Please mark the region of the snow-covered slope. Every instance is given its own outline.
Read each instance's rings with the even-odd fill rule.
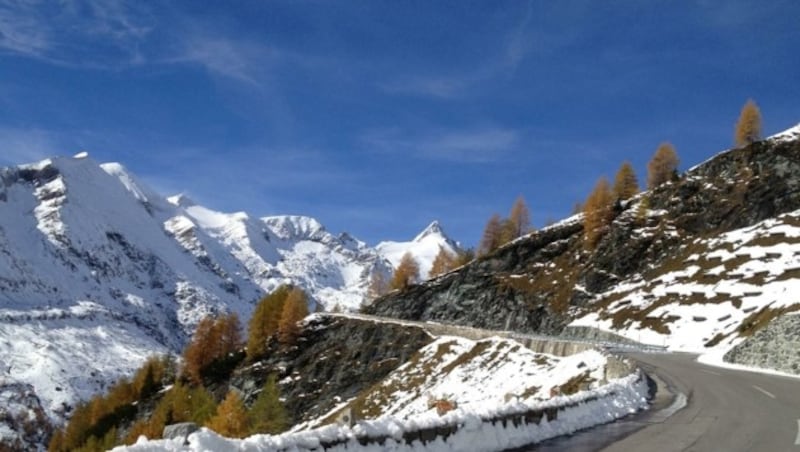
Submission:
[[[379,243],[376,247],[381,256],[388,260],[395,269],[398,266],[404,254],[408,252],[414,257],[418,264],[420,269],[420,276],[423,280],[427,279],[433,262],[441,247],[447,252],[453,254],[457,253],[460,249],[459,244],[447,236],[438,221],[434,221],[411,241],[407,242],[400,242],[386,241]]]
[[[800,301],[794,296],[800,288],[800,209],[746,228],[731,231],[712,238],[698,238],[682,248],[678,256],[655,278],[645,279],[640,276],[622,282],[609,291],[598,296],[592,311],[573,321],[572,326],[591,326],[611,330],[638,341],[667,346],[672,350],[705,353],[720,357],[776,317],[800,310]]]
[[[647,383],[639,374],[617,375],[608,371],[609,359],[597,351],[589,350],[565,358],[535,353],[513,340],[494,338],[477,341],[454,337],[441,337],[420,350],[411,361],[398,368],[381,382],[322,418],[317,424],[324,425],[310,430],[302,426],[281,435],[255,435],[241,440],[222,438],[206,428],[191,434],[184,445],[184,438],[149,441],[143,436],[134,445],[118,447],[114,451],[240,450],[273,452],[282,450],[313,451],[326,447],[330,450],[377,451],[482,451],[511,450],[620,418],[647,407]],[[510,419],[546,409],[558,411],[557,417],[519,423]],[[347,408],[357,421],[353,427],[330,422]],[[438,428],[448,431],[434,440],[422,435]]]
[[[415,357],[394,371],[378,384],[348,403],[357,419],[365,419],[389,415],[399,419],[418,419],[432,414],[431,402],[437,400],[456,401],[459,408],[469,411],[478,411],[501,405],[511,399],[549,400],[554,389],[564,388],[565,392],[574,393],[581,389],[595,388],[604,382],[607,357],[595,350],[589,350],[570,356],[563,357],[533,352],[514,340],[499,338],[492,338],[476,341],[458,337],[443,336],[420,350]],[[309,424],[314,426],[327,424],[331,419],[330,415]]]
[[[0,378],[32,384],[49,414],[64,415],[75,402],[103,388],[105,384],[131,372],[147,355],[179,349],[200,317],[209,312],[232,311],[247,316],[260,289],[240,277],[230,277],[209,271],[168,236],[156,210],[167,204],[149,202],[147,191],[135,189],[133,177],[122,183],[123,168],[114,165],[109,172],[89,159],[57,158],[17,168],[0,170],[0,295]]]
[[[30,383],[46,412],[56,420],[64,418],[75,403],[104,388],[110,382],[130,374],[150,354],[179,351],[199,320],[208,313],[235,312],[245,321],[259,298],[282,283],[293,283],[307,290],[313,304],[352,310],[361,306],[372,271],[388,272],[391,266],[373,249],[346,234],[335,236],[312,218],[292,216],[260,218],[241,213],[226,214],[207,209],[182,196],[166,199],[138,181],[121,165],[113,163],[99,165],[84,154],[71,158],[53,158],[35,164],[0,169],[0,378],[8,384]]]
[[[169,200],[178,207],[178,213],[166,221],[165,228],[188,251],[204,261],[221,269],[234,268],[267,293],[286,283],[297,285],[305,289],[314,304],[321,304],[326,311],[336,307],[346,310],[357,310],[364,300],[369,280],[373,271],[389,272],[389,265],[372,248],[344,233],[337,236],[330,233],[316,219],[300,216],[279,216],[254,218],[243,212],[228,214],[217,212],[195,204],[184,197],[174,197]]]
[[[673,350],[700,353],[704,362],[721,364],[726,353],[752,336],[776,318],[800,311],[800,302],[795,295],[800,289],[800,210],[794,210],[745,227],[718,234],[698,235],[684,242],[673,256],[659,267],[620,281],[609,290],[597,296],[571,325],[597,327],[613,331],[638,341],[666,346]],[[684,177],[690,183],[704,184],[704,190],[714,190],[702,167],[737,151],[732,148],[688,170]],[[773,146],[782,143],[791,143],[800,140],[800,124],[764,140],[769,153],[778,153]],[[783,167],[783,163],[773,163],[774,171],[792,184],[791,180],[796,172]],[[646,239],[655,235],[656,227],[634,229],[637,239]],[[661,221],[666,211],[650,211],[650,218]],[[738,181],[738,186],[746,188],[748,181],[737,175],[727,175]],[[664,226],[667,234],[678,234],[674,225]],[[776,196],[785,197],[792,188],[786,188]],[[730,195],[726,193],[718,193],[720,199]],[[766,164],[757,163],[759,171]],[[753,205],[758,205],[758,201],[748,200]],[[797,158],[787,152],[788,159]]]

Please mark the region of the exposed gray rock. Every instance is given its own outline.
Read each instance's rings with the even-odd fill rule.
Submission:
[[[647,192],[634,201],[618,203],[615,220],[594,250],[588,252],[583,245],[583,226],[580,218],[538,231],[503,247],[439,278],[382,297],[366,308],[364,313],[414,320],[429,320],[493,329],[509,329],[522,332],[559,333],[582,308],[603,309],[588,305],[600,294],[614,287],[620,281],[640,274],[645,279],[661,274],[670,265],[683,265],[682,252],[698,238],[707,238],[800,208],[800,140],[779,142],[768,140],[720,154],[690,170],[679,178]],[[653,216],[638,215],[637,207],[645,197]]]
[[[775,319],[744,342],[735,347],[724,356],[725,361],[733,363],[771,369],[800,375],[800,315],[790,315]]]
[[[180,438],[184,440],[184,443],[186,443],[188,436],[192,433],[198,430],[198,426],[192,422],[185,422],[183,423],[179,423],[166,426],[163,431],[163,439],[171,439]]]
[[[340,402],[356,396],[359,392],[377,383],[392,371],[407,361],[421,348],[432,341],[432,337],[420,328],[393,324],[382,324],[345,318],[323,317],[312,317],[306,326],[296,346],[281,346],[273,340],[266,358],[255,363],[241,367],[234,372],[229,382],[218,390],[220,396],[232,388],[239,390],[248,406],[256,398],[270,374],[275,373],[278,379],[282,398],[293,423],[298,423],[321,415],[329,411]]]
[[[29,384],[11,381],[6,378],[0,376],[0,432],[12,432],[0,436],[0,451],[13,450],[37,450],[37,445],[46,444],[52,431],[52,427],[33,386]]]

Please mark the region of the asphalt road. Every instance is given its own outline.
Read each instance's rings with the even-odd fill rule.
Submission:
[[[696,362],[694,355],[680,354],[631,355],[648,367],[688,397],[688,405],[665,420],[650,424],[603,450],[608,452],[649,451],[789,451],[800,452],[800,380],[757,373],[729,370],[704,365]]]
[[[677,391],[686,395],[687,403],[684,407],[665,419],[663,406],[642,415],[582,432],[572,437],[559,439],[532,449],[538,451],[584,451],[625,452],[643,451],[666,452],[680,451],[703,452],[726,451],[800,452],[800,380],[763,374],[722,369],[697,363],[693,354],[631,354],[650,374],[654,374]]]
[[[686,405],[666,418],[665,412],[671,404],[666,402],[651,410],[616,422],[584,431],[570,437],[557,439],[517,450],[530,450],[542,452],[585,452],[601,450],[605,452],[671,452],[675,451],[698,452],[732,452],[747,451],[770,452],[800,452],[800,379],[775,376],[758,373],[729,370],[700,364],[695,361],[695,354],[630,354],[648,373],[686,397]],[[659,387],[662,396],[665,391]]]

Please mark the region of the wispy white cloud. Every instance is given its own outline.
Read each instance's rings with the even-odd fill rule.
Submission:
[[[400,153],[426,159],[468,163],[488,162],[498,160],[516,148],[520,142],[520,133],[514,129],[495,127],[486,127],[468,130],[446,130],[430,131],[423,135],[413,136],[407,131],[396,129],[385,129],[368,131],[361,138],[362,143],[369,149],[373,151],[389,153]]]
[[[225,77],[255,86],[261,85],[259,72],[268,67],[277,55],[277,51],[266,46],[251,42],[234,40],[223,36],[214,36],[200,32],[192,32],[183,34],[181,39],[175,45],[176,49],[174,54],[160,60],[165,63],[183,63],[199,65],[212,74]]]
[[[741,31],[740,27],[747,24],[758,24],[763,26],[765,20],[783,11],[790,10],[794,0],[765,2],[757,1],[720,2],[709,0],[697,0],[696,3],[703,15],[707,20],[707,24],[730,29],[735,29],[737,33]]]
[[[124,2],[120,0],[62,0],[56,6],[42,1],[13,1],[0,3],[0,51],[35,59],[59,66],[105,69],[112,69],[135,64],[142,58],[138,48],[152,29],[151,18],[145,9],[140,7],[138,3]],[[98,53],[96,47],[101,47],[104,51]]]
[[[212,74],[252,85],[259,85],[260,72],[273,61],[277,51],[262,44],[209,33],[207,24],[196,23],[184,17],[154,16],[149,10],[146,3],[117,0],[62,0],[56,9],[45,2],[0,2],[0,51],[33,59],[60,66],[102,70],[117,70],[150,65],[197,64]]]
[[[459,77],[444,77],[409,76],[401,78],[395,79],[384,82],[378,84],[379,88],[387,92],[395,94],[414,94],[446,99],[456,97],[460,95],[464,88],[470,84],[470,80]]]
[[[533,14],[533,10],[532,1],[526,2],[526,10],[522,19],[517,25],[509,34],[507,40],[504,50],[505,56],[505,65],[508,70],[515,71],[518,66],[529,52],[531,47],[531,40],[527,33]]]
[[[64,150],[60,144],[56,136],[51,132],[46,130],[33,128],[18,128],[0,127],[0,163],[7,165],[14,165],[35,162],[55,155],[64,154]]]
[[[254,213],[263,214],[279,212],[286,204],[288,199],[304,199],[312,203],[331,195],[322,188],[346,189],[361,183],[356,175],[336,162],[330,154],[316,149],[295,148],[245,147],[235,149],[183,148],[161,149],[150,154],[147,162],[140,163],[143,179],[159,191],[167,195],[183,192],[199,203],[207,203],[209,207],[223,210],[232,206],[237,209],[246,207]]]
[[[23,3],[7,4],[0,4],[0,49],[19,54],[36,57],[41,57],[52,44],[45,28],[41,26],[41,19],[37,17],[35,10],[31,5]]]
[[[471,88],[480,83],[501,76],[507,76],[513,74],[531,51],[538,44],[531,39],[530,28],[533,12],[532,1],[525,4],[525,12],[520,20],[514,24],[511,28],[501,39],[498,48],[483,59],[476,61],[473,68],[455,73],[430,75],[410,74],[401,75],[378,83],[378,87],[389,93],[419,95],[437,98],[450,99],[459,98],[471,92]]]

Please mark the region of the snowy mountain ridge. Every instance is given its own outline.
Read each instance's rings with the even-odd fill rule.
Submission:
[[[442,248],[453,256],[462,249],[459,244],[448,237],[443,228],[438,221],[433,221],[419,234],[412,241],[406,242],[383,241],[376,246],[377,251],[396,268],[399,264],[404,254],[408,252],[414,257],[420,267],[420,279],[424,280],[428,278],[434,259]]]
[[[120,377],[129,376],[148,355],[179,351],[199,320],[208,313],[236,312],[245,323],[258,299],[285,282],[297,285],[308,291],[312,302],[326,308],[357,309],[363,301],[372,272],[391,272],[390,265],[377,251],[347,234],[332,235],[315,219],[298,216],[255,217],[243,212],[225,214],[200,206],[183,195],[166,198],[154,192],[118,163],[98,164],[83,154],[72,158],[58,157],[19,167],[0,168],[0,336],[0,376],[8,388],[30,383],[48,416],[63,420],[78,400],[85,399]]]

